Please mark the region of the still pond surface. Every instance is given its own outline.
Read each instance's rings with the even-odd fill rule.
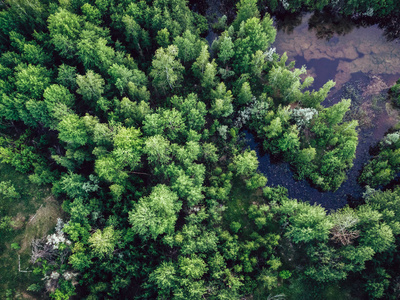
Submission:
[[[349,20],[321,20],[320,15],[308,13],[293,20],[289,18],[286,22],[277,21],[278,33],[274,46],[279,55],[286,51],[290,61],[296,60],[296,67],[307,66],[308,74],[315,78],[312,88],[317,90],[326,82],[331,79],[335,81],[336,85],[322,105],[330,106],[344,98],[352,98],[351,112],[345,117],[359,120],[359,142],[353,167],[347,172],[348,180],[335,192],[321,192],[314,188],[306,181],[295,181],[288,163],[271,161],[270,155],[264,155],[250,133],[246,133],[246,137],[251,148],[257,151],[260,163],[260,171],[268,177],[268,185],[275,186],[280,185],[289,189],[289,196],[301,200],[320,204],[329,210],[342,207],[349,203],[356,203],[362,197],[363,189],[356,181],[363,166],[371,157],[369,152],[392,126],[398,122],[398,114],[387,101],[387,91],[400,76],[400,40],[388,41],[383,30],[376,25],[366,27],[362,27]]]

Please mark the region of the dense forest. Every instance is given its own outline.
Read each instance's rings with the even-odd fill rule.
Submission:
[[[289,11],[330,9],[339,14],[389,17],[399,9],[395,0],[379,1],[239,0],[225,2],[235,8],[234,14],[213,20],[185,0],[126,1],[122,0],[7,0],[0,3],[0,252],[19,251],[21,247],[14,238],[37,216],[20,221],[13,210],[19,202],[26,206],[30,201],[50,197],[43,206],[55,205],[52,227],[33,236],[27,247],[31,263],[10,282],[0,280],[0,299],[18,299],[26,295],[58,299],[399,299],[400,295],[400,187],[395,183],[400,169],[400,132],[393,128],[376,147],[373,159],[366,164],[358,180],[365,188],[364,196],[357,204],[329,212],[321,206],[289,198],[286,188],[268,186],[268,179],[258,171],[259,162],[255,151],[249,149],[243,136],[245,131],[253,133],[266,153],[290,163],[297,180],[305,179],[320,191],[336,191],[346,179],[346,172],[352,167],[358,143],[358,122],[346,117],[352,102],[347,98],[328,108],[321,105],[336,83],[329,81],[319,90],[312,89],[313,78],[306,75],[305,67],[296,69],[285,53],[278,54],[272,46],[277,32],[270,13]],[[390,90],[391,101],[400,106],[400,82]],[[14,256],[1,271],[19,263],[20,256]],[[211,28],[219,35],[213,42],[205,39]],[[17,282],[30,283],[22,290]]]

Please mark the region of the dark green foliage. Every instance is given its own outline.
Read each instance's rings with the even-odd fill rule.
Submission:
[[[392,86],[390,90],[392,98],[394,102],[397,106],[400,106],[400,80],[398,80],[394,86]]]
[[[392,181],[397,175],[400,170],[400,151],[399,132],[394,132],[386,135],[383,139],[379,144],[379,150],[378,154],[369,161],[364,168],[362,173],[359,178],[359,181],[372,187],[382,186],[386,185]]]
[[[37,185],[50,184],[54,194],[62,204],[68,223],[58,222],[55,233],[34,242],[35,273],[43,277],[46,284],[31,286],[30,290],[45,290],[55,299],[83,298],[92,299],[124,298],[145,299],[240,299],[246,297],[267,297],[296,282],[308,280],[317,285],[334,284],[360,273],[369,297],[381,297],[396,285],[390,280],[396,276],[389,258],[396,254],[397,235],[400,231],[397,206],[398,192],[370,192],[365,204],[353,210],[347,208],[328,214],[323,208],[289,198],[282,187],[265,187],[268,179],[259,172],[256,152],[244,149],[240,136],[240,128],[255,130],[267,151],[292,163],[299,179],[307,178],[323,190],[336,190],[345,179],[345,172],[351,167],[357,144],[357,121],[343,121],[351,101],[344,100],[327,109],[320,105],[335,83],[329,81],[319,91],[304,91],[312,82],[312,78],[300,79],[305,70],[286,65],[287,56],[275,54],[271,47],[277,32],[268,14],[261,19],[256,0],[243,0],[238,3],[237,17],[229,27],[226,16],[217,25],[223,32],[210,49],[203,38],[209,26],[205,18],[191,11],[185,0],[127,1],[102,0],[90,1],[71,0],[54,3],[7,1],[0,13],[0,35],[2,39],[0,63],[0,114],[1,120],[0,159],[26,174]],[[12,203],[24,197],[11,180],[0,183],[0,230],[7,233],[14,220],[2,211]],[[385,139],[382,151],[393,151],[387,162],[391,167],[389,174],[397,171],[397,142],[393,133]],[[291,264],[292,250],[304,257]],[[375,272],[366,273],[370,263],[379,265]],[[303,2],[289,1],[289,6],[297,9]]]

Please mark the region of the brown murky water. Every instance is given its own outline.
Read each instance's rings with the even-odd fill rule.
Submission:
[[[400,72],[400,47],[398,41],[387,41],[383,34],[383,30],[376,25],[365,28],[349,25],[346,31],[338,31],[343,34],[334,33],[328,36],[321,36],[321,28],[311,23],[313,14],[309,13],[303,17],[300,25],[294,28],[292,32],[287,33],[282,30],[278,31],[276,41],[274,45],[279,53],[286,51],[290,60],[300,58],[309,69],[310,74],[316,77],[327,77],[323,69],[319,68],[318,61],[331,66],[336,66],[336,70],[325,70],[336,83],[336,90],[340,90],[343,85],[351,80],[352,75],[359,72],[370,75],[380,76],[381,74],[392,75],[383,80],[369,89],[368,93],[378,93],[394,83]]]
[[[347,20],[337,20],[333,22],[310,13],[305,15],[302,19],[290,20],[288,25],[280,23],[275,45],[278,55],[286,51],[290,61],[295,59],[297,68],[306,65],[309,74],[315,78],[312,88],[317,89],[330,79],[335,80],[337,84],[323,104],[328,107],[344,98],[352,99],[351,111],[347,114],[347,119],[357,119],[359,123],[359,142],[353,167],[347,172],[348,180],[335,192],[321,192],[312,187],[305,181],[295,181],[291,170],[287,163],[271,161],[269,155],[261,155],[258,146],[250,134],[246,134],[251,148],[258,151],[260,163],[260,170],[267,176],[269,185],[280,185],[288,188],[291,197],[320,204],[328,209],[337,209],[362,197],[363,189],[356,181],[363,166],[370,158],[369,150],[380,140],[389,129],[399,121],[398,113],[387,101],[387,91],[400,76],[400,45],[398,41],[387,41],[383,30],[377,26],[359,27]]]

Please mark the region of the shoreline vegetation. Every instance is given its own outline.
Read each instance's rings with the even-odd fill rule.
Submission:
[[[399,281],[400,188],[378,189],[392,181],[399,171],[398,151],[400,136],[397,131],[389,132],[378,146],[376,156],[365,168],[359,180],[366,185],[362,203],[328,212],[324,207],[289,198],[286,188],[268,186],[268,179],[260,171],[257,156],[243,141],[241,129],[256,132],[265,150],[291,163],[298,179],[306,178],[321,189],[335,191],[346,179],[346,171],[352,167],[358,142],[358,121],[347,116],[352,100],[344,99],[327,108],[321,104],[336,83],[329,81],[317,90],[308,90],[314,79],[305,75],[307,70],[287,62],[287,53],[277,54],[272,45],[277,34],[272,18],[258,6],[297,10],[307,2],[296,0],[258,2],[254,0],[230,1],[237,11],[213,25],[219,37],[210,45],[205,41],[210,25],[206,17],[189,8],[189,2],[182,0],[128,1],[100,0],[32,1],[6,0],[0,7],[0,184],[0,297],[5,299],[48,298],[59,300],[77,299],[396,299],[400,297]],[[371,13],[382,16],[396,10],[394,1],[385,4],[349,0],[333,2],[346,13]],[[328,2],[319,1],[309,9],[322,9]],[[392,98],[398,97],[398,85],[392,88]]]

